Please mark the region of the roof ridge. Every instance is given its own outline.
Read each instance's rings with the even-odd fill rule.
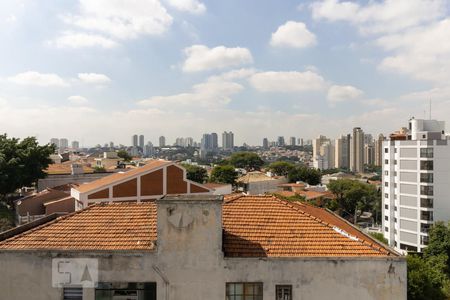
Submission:
[[[352,235],[345,230],[341,228],[338,226],[328,223],[317,217],[313,216],[305,211],[301,210],[301,208],[296,205],[292,205],[292,204],[285,200],[280,199],[274,196],[272,197],[276,199],[276,200],[288,207],[297,211],[307,216],[323,225],[332,229],[334,231],[336,227],[337,228],[344,232],[349,236],[348,238],[350,239],[350,236],[356,238],[355,242],[356,241],[362,244],[364,244],[379,252],[384,253],[385,251],[387,255],[390,255],[391,253],[385,249],[379,246],[376,246],[372,243],[367,242],[369,241],[364,240]]]
[[[0,241],[0,246],[14,240],[19,238],[36,231],[37,230],[41,229],[56,223],[73,216],[82,212],[84,212],[98,205],[99,204],[94,204],[82,209],[81,210],[70,213],[63,216],[58,217],[55,219],[35,227],[25,231],[17,235],[11,237],[2,241]]]

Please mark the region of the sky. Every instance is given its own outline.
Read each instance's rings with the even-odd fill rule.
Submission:
[[[321,134],[333,138],[351,132],[353,127],[362,127],[364,131],[373,134],[392,132],[407,124],[410,117],[428,118],[430,98],[432,118],[450,122],[450,0],[299,1],[251,0],[204,1],[198,0],[72,0],[62,1],[6,0],[0,2],[0,132],[16,137],[36,136],[44,144],[53,137],[77,140],[84,146],[113,142],[130,145],[132,134],[142,134],[155,145],[162,134],[170,144],[178,137],[192,137],[198,141],[204,132],[234,131],[236,146],[244,143],[259,145],[265,136],[274,141],[279,135],[311,139]]]

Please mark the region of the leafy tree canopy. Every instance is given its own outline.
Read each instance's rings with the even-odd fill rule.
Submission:
[[[14,138],[8,138],[5,134],[0,136],[0,197],[5,197],[8,193],[12,193],[19,188],[26,186],[32,186],[37,180],[46,176],[45,170],[52,162],[49,156],[55,152],[55,146],[50,144],[43,146],[39,145],[35,137],[28,137],[22,140]]]
[[[210,180],[211,182],[220,183],[235,184],[236,180],[238,176],[237,172],[235,170],[234,166],[228,165],[224,165],[226,166],[217,166],[212,170]]]
[[[277,161],[279,162],[275,162],[269,165],[268,169],[275,174],[279,176],[288,176],[289,172],[295,168],[295,166],[291,163],[284,161]]]
[[[117,153],[118,157],[122,158],[124,161],[128,162],[132,160],[132,156],[130,155],[129,154],[126,150],[119,150]]]
[[[311,185],[317,185],[321,183],[321,179],[322,175],[320,171],[321,170],[308,168],[304,166],[297,166],[289,171],[288,176],[288,178],[289,182],[293,182],[302,181],[307,183]]]
[[[259,170],[264,164],[264,162],[257,154],[253,152],[238,152],[233,154],[232,154],[228,161],[230,165],[232,165],[237,168],[242,168],[248,170],[246,171],[250,171]]]
[[[187,173],[187,179],[200,183],[203,183],[208,179],[207,170],[201,167],[193,165],[186,164],[182,164],[182,166],[186,169]]]

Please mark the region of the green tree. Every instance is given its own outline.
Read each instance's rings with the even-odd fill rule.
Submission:
[[[129,154],[126,150],[119,150],[117,153],[118,157],[123,159],[124,161],[128,162],[132,160],[132,156],[130,155]]]
[[[248,170],[246,171],[250,171],[259,170],[264,164],[264,162],[257,154],[253,152],[239,152],[232,154],[230,158],[229,159],[229,163],[235,167],[238,168],[242,168]]]
[[[93,168],[93,172],[96,173],[102,173],[106,172],[106,169],[102,166],[96,166]]]
[[[384,237],[383,233],[376,232],[372,232],[370,233],[369,233],[372,237],[380,242],[381,242],[387,245],[388,244],[388,240]]]
[[[237,172],[235,170],[234,166],[228,165],[224,165],[226,166],[217,166],[212,170],[210,180],[211,182],[232,184],[234,185],[238,176]]]
[[[277,161],[279,162],[275,162],[269,165],[268,169],[275,174],[279,176],[288,176],[289,172],[296,167],[291,163],[284,161]]]
[[[201,167],[193,165],[186,164],[182,164],[182,166],[186,169],[187,173],[187,179],[200,183],[203,183],[208,179],[207,170]]]
[[[302,181],[307,183],[311,185],[317,185],[321,183],[321,174],[320,170],[316,169],[308,168],[304,166],[298,166],[292,169],[291,169],[288,175],[288,178],[289,182],[293,182]]]
[[[55,152],[55,146],[50,144],[42,146],[39,145],[35,137],[28,137],[22,140],[14,138],[9,138],[5,134],[0,136],[0,201],[5,199],[7,194],[11,193],[24,186],[32,186],[37,180],[46,176],[45,170],[52,162],[49,156]]]

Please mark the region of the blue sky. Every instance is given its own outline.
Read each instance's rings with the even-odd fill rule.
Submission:
[[[410,116],[423,117],[428,111],[428,99],[432,99],[433,117],[449,122],[450,108],[450,32],[449,0],[309,1],[264,1],[136,0],[20,1],[2,1],[0,7],[0,130],[18,138],[35,134],[44,144],[52,137],[65,137],[89,145],[110,142],[129,144],[133,133],[145,135],[147,140],[157,143],[157,137],[164,134],[170,143],[177,137],[191,136],[197,141],[204,132],[234,131],[236,143],[260,144],[264,136],[274,140],[278,135],[312,138],[321,133],[333,138],[358,126],[373,134],[388,133],[405,125]]]

